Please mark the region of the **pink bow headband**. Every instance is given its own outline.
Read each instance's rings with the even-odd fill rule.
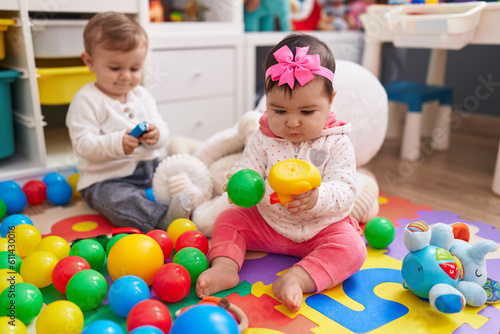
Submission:
[[[332,71],[320,65],[320,58],[318,54],[308,55],[309,46],[303,47],[296,47],[295,60],[293,54],[287,45],[285,45],[273,53],[273,54],[278,63],[269,67],[265,74],[266,79],[270,74],[272,80],[275,81],[279,80],[278,86],[287,83],[293,90],[295,79],[303,86],[314,78],[314,74],[320,75],[328,79],[333,82],[334,75]]]

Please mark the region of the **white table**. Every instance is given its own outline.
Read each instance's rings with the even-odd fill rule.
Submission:
[[[365,32],[365,46],[363,54],[362,65],[372,72],[375,76],[380,77],[381,52],[383,42],[394,42],[394,35],[388,26],[387,15],[391,10],[395,10],[399,6],[391,5],[373,5],[368,7],[362,19]],[[481,12],[480,21],[473,38],[470,44],[494,45],[500,45],[500,2],[492,2],[485,5]],[[427,75],[427,83],[431,84],[440,85],[444,84],[446,61],[446,49],[439,49],[433,48],[431,54]],[[493,180],[492,189],[495,194],[500,195],[500,142],[499,146]]]

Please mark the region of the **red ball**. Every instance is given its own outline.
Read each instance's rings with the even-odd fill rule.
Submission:
[[[32,205],[37,205],[42,203],[47,197],[46,193],[47,185],[43,182],[39,180],[29,180],[22,188],[22,190],[25,194],[27,198],[27,202]]]
[[[161,300],[171,303],[179,301],[185,297],[186,297],[190,290],[191,280],[189,273],[186,268],[179,264],[175,263],[166,263],[154,274],[152,286],[155,293]]]
[[[59,261],[54,268],[52,272],[52,282],[55,288],[62,293],[66,293],[66,288],[69,281],[75,274],[79,272],[87,269],[91,269],[90,265],[84,258],[77,256],[67,256]]]
[[[165,261],[169,258],[173,251],[174,245],[171,237],[166,231],[158,229],[154,229],[145,234],[149,236],[155,240],[159,245],[162,250],[164,257]]]
[[[193,247],[198,249],[206,255],[208,252],[209,246],[208,239],[200,232],[195,230],[191,230],[185,232],[180,235],[176,242],[175,248],[177,252],[186,247]]]
[[[129,333],[134,329],[141,326],[148,325],[157,327],[165,333],[169,333],[172,324],[172,320],[170,312],[166,305],[157,300],[149,299],[148,300],[144,300],[136,304],[130,311],[127,318],[127,329]]]

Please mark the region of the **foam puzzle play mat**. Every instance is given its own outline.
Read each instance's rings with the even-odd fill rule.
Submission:
[[[151,233],[147,236],[133,231],[118,229],[76,197],[64,206],[46,202],[34,205],[29,204],[18,214],[5,214],[0,229],[2,236],[0,243],[0,333],[136,333],[231,333],[259,334],[298,333],[500,333],[499,281],[500,277],[500,231],[485,222],[468,221],[451,212],[435,211],[429,206],[415,205],[404,199],[380,194],[379,221],[392,223],[388,233],[393,233],[395,239],[374,238],[372,232],[366,234],[368,256],[361,270],[340,285],[318,294],[306,294],[299,312],[293,313],[272,294],[272,282],[299,260],[289,256],[249,252],[240,273],[240,282],[236,287],[203,300],[197,297],[192,282],[207,265],[205,255],[209,245],[186,220],[178,224],[178,230]],[[185,245],[172,250],[183,239]],[[474,307],[468,305],[475,302],[481,304]]]

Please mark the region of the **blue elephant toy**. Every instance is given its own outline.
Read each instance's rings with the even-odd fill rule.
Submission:
[[[437,223],[431,228],[424,222],[416,221],[407,225],[403,234],[405,246],[410,251],[403,260],[402,266],[403,286],[419,297],[428,299],[433,308],[444,313],[457,313],[462,311],[466,304],[470,306],[477,307],[484,305],[488,299],[487,291],[482,287],[488,282],[485,259],[486,253],[497,251],[497,244],[491,240],[482,240],[473,245],[463,240],[455,238],[452,225]],[[498,290],[494,296],[498,298]]]

